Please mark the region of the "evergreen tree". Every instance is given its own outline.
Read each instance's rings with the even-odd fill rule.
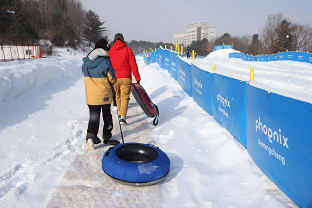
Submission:
[[[276,29],[277,39],[276,43],[277,43],[276,47],[277,51],[294,50],[296,46],[293,33],[294,33],[294,27],[291,22],[284,19],[285,20],[282,20],[278,27]]]
[[[259,39],[259,35],[258,34],[254,34],[253,36],[252,34],[252,40],[251,45],[248,51],[249,51],[250,54],[254,55],[258,55],[260,52],[260,44],[261,44]]]
[[[52,42],[54,45],[62,47],[65,43],[65,46],[67,46],[75,48],[77,43],[79,42],[79,33],[76,31],[77,29],[72,22],[70,18],[66,18],[64,21],[57,34],[53,37]]]
[[[232,38],[232,36],[228,33],[224,33],[223,35],[215,40],[215,44],[218,45],[223,45],[223,44],[227,45],[231,45],[233,41]]]
[[[20,2],[20,0],[3,0],[1,1],[0,14],[0,35],[1,39],[4,39],[0,42],[4,42],[5,37],[3,36],[6,36],[9,28],[13,21],[13,17],[14,19],[16,4],[17,6]]]
[[[101,22],[99,17],[96,13],[91,10],[89,10],[86,15],[86,23],[84,33],[84,38],[91,43],[95,43],[98,39],[102,38],[102,35],[104,31],[106,31],[105,27],[101,27],[104,23],[105,22]]]
[[[187,47],[187,50],[192,51],[192,50],[196,51],[197,55],[201,56],[205,56],[209,54],[210,50],[209,52],[209,44],[208,40],[204,38],[203,40],[193,41],[191,45]]]
[[[31,44],[39,38],[37,33],[30,22],[31,18],[32,18],[31,14],[26,11],[23,9],[24,3],[19,0],[18,0],[14,2],[19,4],[15,4],[14,9],[10,11],[11,18],[6,32],[8,37],[9,35],[11,43],[12,42],[24,44]]]

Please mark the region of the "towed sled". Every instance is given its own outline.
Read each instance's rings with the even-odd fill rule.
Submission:
[[[133,143],[124,143],[118,145],[114,147],[109,148],[104,154],[102,160],[102,168],[105,173],[113,179],[117,181],[127,185],[138,186],[147,186],[156,184],[165,179],[169,172],[170,166],[170,161],[167,155],[157,147],[153,145],[149,144]]]
[[[156,126],[158,123],[159,111],[157,106],[151,101],[144,88],[140,84],[136,83],[132,83],[131,90],[132,93],[135,99],[141,108],[148,117],[154,118],[153,122],[154,123],[152,124]]]
[[[122,143],[108,149],[104,154],[102,160],[102,168],[105,174],[117,181],[124,184],[134,186],[147,186],[156,184],[165,179],[168,175],[170,168],[170,161],[167,155],[161,150],[158,147],[151,144],[133,143],[124,143],[124,140],[121,125],[119,125],[122,139]],[[143,87],[137,83],[132,83],[131,88],[131,92],[139,105],[148,117],[154,118],[153,123],[156,126],[158,122],[159,111],[157,106],[152,102]]]

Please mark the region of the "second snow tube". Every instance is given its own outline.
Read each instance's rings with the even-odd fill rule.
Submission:
[[[149,144],[133,143],[125,143],[112,147],[105,152],[102,159],[102,169],[107,175],[120,182],[127,184],[127,185],[142,186],[152,185],[157,183],[164,179],[168,175],[170,167],[170,161],[167,155],[157,147]]]
[[[132,83],[131,90],[132,93],[135,99],[141,108],[148,117],[154,118],[153,123],[156,126],[158,123],[159,111],[157,106],[151,101],[144,88],[140,84],[136,83]]]

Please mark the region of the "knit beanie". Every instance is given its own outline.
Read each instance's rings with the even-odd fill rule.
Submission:
[[[121,33],[117,33],[114,38],[114,42],[115,41],[118,39],[123,42],[124,42],[124,38],[122,34]]]

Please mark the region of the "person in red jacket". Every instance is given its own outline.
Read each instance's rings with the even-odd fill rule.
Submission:
[[[132,81],[132,74],[133,74],[138,84],[141,80],[134,54],[131,49],[127,46],[121,33],[117,33],[114,38],[114,42],[112,47],[108,53],[113,67],[115,71],[115,75],[117,80],[114,87],[116,93],[116,97],[117,107],[119,114],[119,121],[123,124],[127,124],[126,119],[127,112],[128,108],[128,104],[130,96],[131,85]]]

